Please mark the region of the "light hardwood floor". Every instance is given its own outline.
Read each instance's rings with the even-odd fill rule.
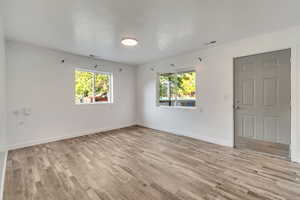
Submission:
[[[235,144],[236,148],[243,149],[249,149],[254,151],[263,152],[271,154],[275,156],[281,157],[285,159],[289,159],[290,161],[290,146],[286,144],[272,143],[272,142],[257,140],[244,137],[240,137],[236,136],[235,139]]]
[[[267,199],[281,200],[286,199],[295,200],[300,199],[300,165],[289,162],[285,160],[254,152],[229,148],[216,145],[193,139],[139,127],[133,127],[109,132],[80,137],[16,150],[9,152],[6,174],[4,200],[150,200],[190,200],[213,199],[223,200],[236,199],[242,200]]]

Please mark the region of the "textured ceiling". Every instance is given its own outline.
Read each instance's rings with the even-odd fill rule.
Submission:
[[[99,58],[136,65],[185,52],[206,47],[204,43],[214,40],[225,42],[261,33],[273,31],[291,26],[300,25],[300,0],[294,0],[25,0],[0,0],[7,38],[65,51],[82,55],[94,54]],[[121,46],[120,39],[127,36],[137,38],[140,42],[136,48]]]

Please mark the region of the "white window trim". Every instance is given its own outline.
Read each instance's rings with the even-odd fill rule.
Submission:
[[[182,109],[191,110],[195,110],[198,108],[195,106],[191,107],[187,106],[170,106],[158,105],[159,108],[166,109]]]
[[[193,110],[197,109],[197,92],[196,92],[195,97],[195,106],[170,106],[160,105],[160,77],[161,75],[170,73],[171,74],[177,74],[191,72],[195,72],[197,77],[197,72],[196,69],[192,68],[190,69],[186,69],[176,70],[169,72],[161,72],[157,73],[156,86],[156,106],[160,108],[164,108],[179,109],[184,109]],[[197,91],[197,78],[196,79],[196,91]]]
[[[92,70],[83,68],[75,68],[74,72],[79,71],[84,72],[88,72],[93,73],[93,88],[92,86],[93,92],[93,98],[96,98],[95,97],[95,91],[94,93],[95,87],[95,74],[105,74],[110,76],[109,80],[109,84],[108,101],[106,102],[95,102],[95,99],[93,99],[93,102],[91,103],[76,103],[76,88],[75,84],[74,86],[74,98],[73,98],[75,101],[74,100],[75,105],[94,105],[109,104],[113,104],[113,73],[111,72],[105,72],[96,70]]]

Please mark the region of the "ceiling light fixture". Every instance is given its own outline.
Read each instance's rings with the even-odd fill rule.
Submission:
[[[121,43],[125,46],[135,46],[139,43],[138,42],[135,38],[123,38],[121,41]]]

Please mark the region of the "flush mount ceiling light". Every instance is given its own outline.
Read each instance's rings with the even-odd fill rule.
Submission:
[[[135,46],[139,43],[138,42],[135,38],[123,38],[121,41],[121,43],[125,46]]]

